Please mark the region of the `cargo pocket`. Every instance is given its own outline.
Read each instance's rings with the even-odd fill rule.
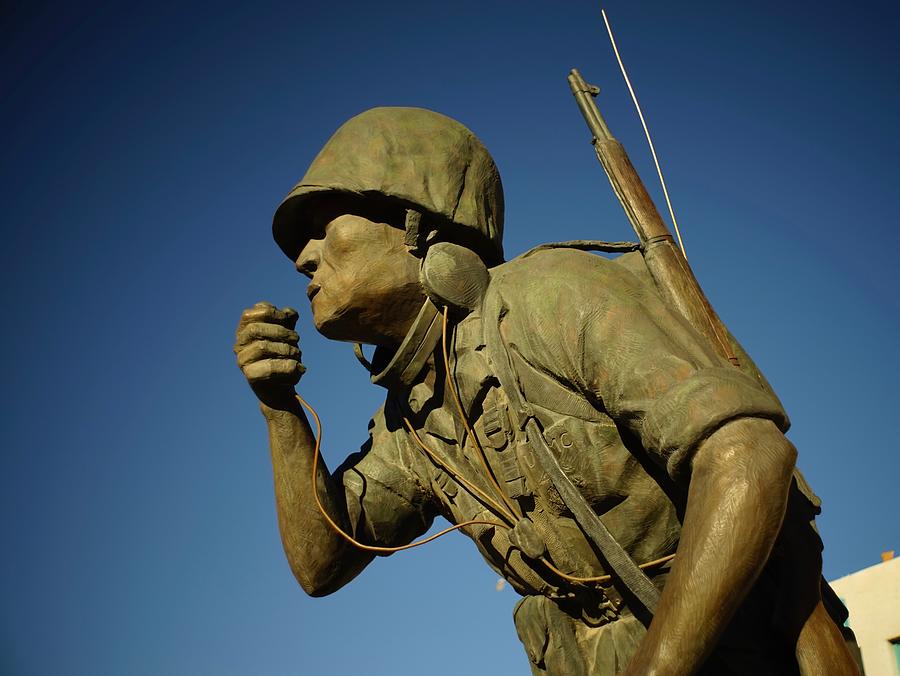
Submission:
[[[586,676],[587,672],[576,638],[572,619],[550,600],[542,596],[527,596],[518,602],[514,610],[514,617],[517,633],[524,646],[530,662],[532,674],[536,676]]]

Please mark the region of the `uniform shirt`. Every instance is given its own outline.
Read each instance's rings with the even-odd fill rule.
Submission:
[[[502,488],[534,524],[546,546],[546,556],[564,573],[590,577],[607,572],[552,486],[533,461],[526,440],[510,419],[506,398],[492,370],[493,355],[486,345],[485,328],[498,326],[526,401],[531,405],[560,464],[625,550],[640,564],[671,553],[676,549],[693,452],[700,443],[728,421],[744,417],[766,417],[785,431],[788,421],[778,401],[753,379],[719,358],[678,314],[666,307],[630,256],[614,261],[573,250],[548,250],[521,257],[491,270],[491,280],[480,307],[457,323],[448,337],[450,369],[468,419]],[[477,519],[499,521],[498,515],[451,475],[461,476],[501,502],[485,475],[450,391],[439,346],[434,358],[409,388],[392,390],[371,423],[369,442],[336,471],[345,486],[351,529],[362,540],[387,547],[406,544],[426,531],[437,514],[454,523]],[[475,524],[464,528],[489,564],[520,593],[564,600],[573,596],[571,586],[510,544],[509,529]],[[404,418],[418,431],[421,439],[441,461],[444,469],[421,450],[406,428]]]

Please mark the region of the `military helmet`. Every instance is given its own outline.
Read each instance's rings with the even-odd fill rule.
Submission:
[[[465,126],[441,114],[421,108],[379,107],[361,113],[342,125],[320,151],[301,180],[278,207],[273,219],[273,234],[277,244],[294,261],[310,236],[310,203],[323,196],[339,194],[385,200],[420,213],[422,226],[445,240],[460,242],[478,253],[488,266],[502,262],[503,193],[499,173],[493,160],[481,142]]]

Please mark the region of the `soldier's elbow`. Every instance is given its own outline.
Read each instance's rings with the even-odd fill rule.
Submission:
[[[301,583],[301,587],[308,596],[315,598],[323,597],[329,595],[337,589],[327,584],[315,584]]]
[[[329,595],[340,589],[356,577],[372,558],[372,556],[340,548],[326,552],[320,552],[318,557],[288,555],[288,561],[292,572],[298,583],[306,594],[312,597],[320,597]]]
[[[311,571],[307,568],[302,568],[292,564],[291,569],[294,576],[300,586],[307,595],[311,597],[321,597],[326,596],[338,590],[344,583],[336,580],[334,575],[329,574],[325,571]]]

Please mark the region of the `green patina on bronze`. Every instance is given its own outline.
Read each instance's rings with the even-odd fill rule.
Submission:
[[[457,524],[481,519],[463,529],[489,564],[524,597],[515,610],[515,624],[534,674],[701,673],[774,674],[851,673],[839,626],[841,607],[821,583],[821,543],[810,524],[819,508],[794,468],[795,451],[784,435],[788,416],[738,345],[733,346],[747,373],[735,368],[669,301],[638,251],[611,260],[565,247],[543,248],[502,264],[502,189],[494,161],[474,135],[456,121],[420,108],[378,108],[355,117],[338,130],[276,213],[272,230],[280,247],[310,279],[309,293],[315,326],[328,337],[377,345],[373,379],[388,389],[384,406],[374,415],[367,443],[332,473],[318,464],[317,484],[323,507],[342,530],[367,546],[402,547],[426,532],[437,515]],[[234,351],[268,422],[281,534],[288,561],[301,586],[312,595],[331,594],[356,576],[376,556],[340,538],[312,504],[311,479],[314,436],[292,389],[302,374],[294,311],[263,303],[244,311]],[[579,513],[582,503],[610,534],[624,555],[640,565],[675,553],[677,558],[647,568],[652,600],[635,591]],[[577,495],[577,506],[549,471],[536,443],[541,442]],[[449,319],[445,365],[439,315],[446,306]],[[404,229],[421,226],[428,235],[412,245]],[[360,203],[394,205],[394,212],[360,209]],[[600,583],[571,580],[610,575]]]

